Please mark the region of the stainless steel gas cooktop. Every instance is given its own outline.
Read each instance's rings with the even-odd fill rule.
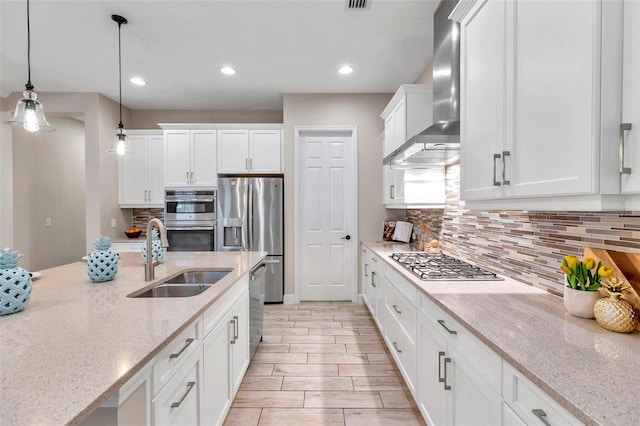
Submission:
[[[493,273],[447,255],[441,254],[433,254],[417,252],[410,252],[408,253],[395,253],[391,255],[392,259],[401,264],[408,269],[422,280],[441,280],[445,281],[454,280],[474,280],[483,281],[504,280]]]

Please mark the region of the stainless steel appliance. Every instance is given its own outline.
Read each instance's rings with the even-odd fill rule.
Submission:
[[[433,254],[417,252],[410,252],[408,253],[392,253],[391,258],[401,264],[423,280],[460,281],[494,281],[503,279],[495,274],[460,260],[444,254]]]
[[[170,251],[214,251],[216,247],[216,190],[165,190],[165,201],[164,222]]]
[[[262,339],[263,333],[264,303],[264,299],[265,295],[264,290],[265,272],[268,265],[261,263],[250,272],[249,292],[250,302],[250,355],[252,359]]]
[[[265,271],[265,303],[282,303],[284,291],[283,256],[284,252],[283,223],[283,179],[279,177],[219,177],[218,184],[217,250],[224,251],[266,251],[268,255],[264,262],[266,266]]]

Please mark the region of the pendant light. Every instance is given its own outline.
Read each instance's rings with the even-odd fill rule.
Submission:
[[[122,88],[121,65],[121,26],[128,23],[127,19],[118,15],[112,15],[111,19],[118,24],[118,40],[119,62],[119,111],[120,119],[113,144],[107,151],[107,152],[116,154],[121,156],[129,152],[133,151],[131,147],[122,122]]]
[[[45,131],[56,131],[47,121],[45,117],[42,105],[37,99],[37,95],[31,82],[30,69],[30,12],[29,8],[30,2],[27,0],[27,37],[28,47],[27,51],[28,73],[28,80],[25,86],[26,89],[23,93],[23,98],[19,100],[16,106],[14,114],[11,120],[5,121],[6,124],[16,127],[21,127],[30,132]]]

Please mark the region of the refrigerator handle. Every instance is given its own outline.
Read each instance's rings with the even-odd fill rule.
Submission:
[[[250,250],[252,249],[253,227],[253,185],[249,183],[247,195],[248,197],[248,204],[247,202],[248,208],[247,218],[248,226],[248,236],[247,241],[248,249]]]

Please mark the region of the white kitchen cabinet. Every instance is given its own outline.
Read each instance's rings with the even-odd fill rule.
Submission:
[[[363,276],[362,280],[365,302],[373,318],[377,324],[379,329],[383,330],[382,312],[379,306],[384,303],[382,290],[383,276],[382,262],[377,256],[365,248],[363,248],[362,260],[363,266]]]
[[[432,92],[429,85],[411,84],[401,85],[381,114],[381,118],[385,121],[383,152],[383,158],[390,154],[409,139],[428,127],[433,122],[432,109]]]
[[[165,148],[165,187],[177,188],[192,187],[205,187],[209,188],[217,186],[217,135],[216,130],[194,130],[176,129],[174,130],[165,130],[164,134]]]
[[[204,425],[221,425],[223,422],[248,366],[250,357],[249,348],[249,302],[248,277],[243,277],[242,291],[238,294],[234,293],[226,296],[233,296],[232,300],[226,299],[218,306],[205,312],[204,316],[205,332],[210,329],[203,342],[204,365],[203,384],[207,402],[204,407],[202,416]]]
[[[420,354],[418,401],[419,407],[429,424],[448,425],[462,425],[475,424],[480,418],[484,424],[499,425],[502,421],[502,398],[481,376],[467,359],[473,359],[473,353],[465,353],[457,349],[456,345],[447,339],[444,334],[458,331],[458,326],[448,323],[449,329],[441,331],[434,324],[432,319],[420,313],[419,326],[420,334],[419,338]]]
[[[119,204],[121,208],[143,207],[147,208],[154,207],[162,207],[164,200],[164,169],[163,136],[162,131],[147,130],[133,131],[128,131],[129,141],[134,151],[119,157]]]
[[[202,350],[196,350],[153,400],[153,424],[157,426],[166,425],[197,425],[204,424],[201,418],[201,412],[203,405],[203,367]]]
[[[223,129],[218,131],[218,174],[236,174],[240,173],[261,174],[271,174],[282,173],[282,145],[280,129]]]
[[[405,170],[392,168],[388,165],[383,165],[383,203],[386,208],[406,208],[404,197],[404,188]]]
[[[585,2],[480,0],[460,19],[461,25],[461,198],[472,208],[576,209],[587,208],[600,209],[621,206],[622,197],[611,197],[620,193],[620,179],[616,155],[618,147],[621,79],[614,71],[622,65],[621,44],[621,6],[618,2],[594,1]]]

